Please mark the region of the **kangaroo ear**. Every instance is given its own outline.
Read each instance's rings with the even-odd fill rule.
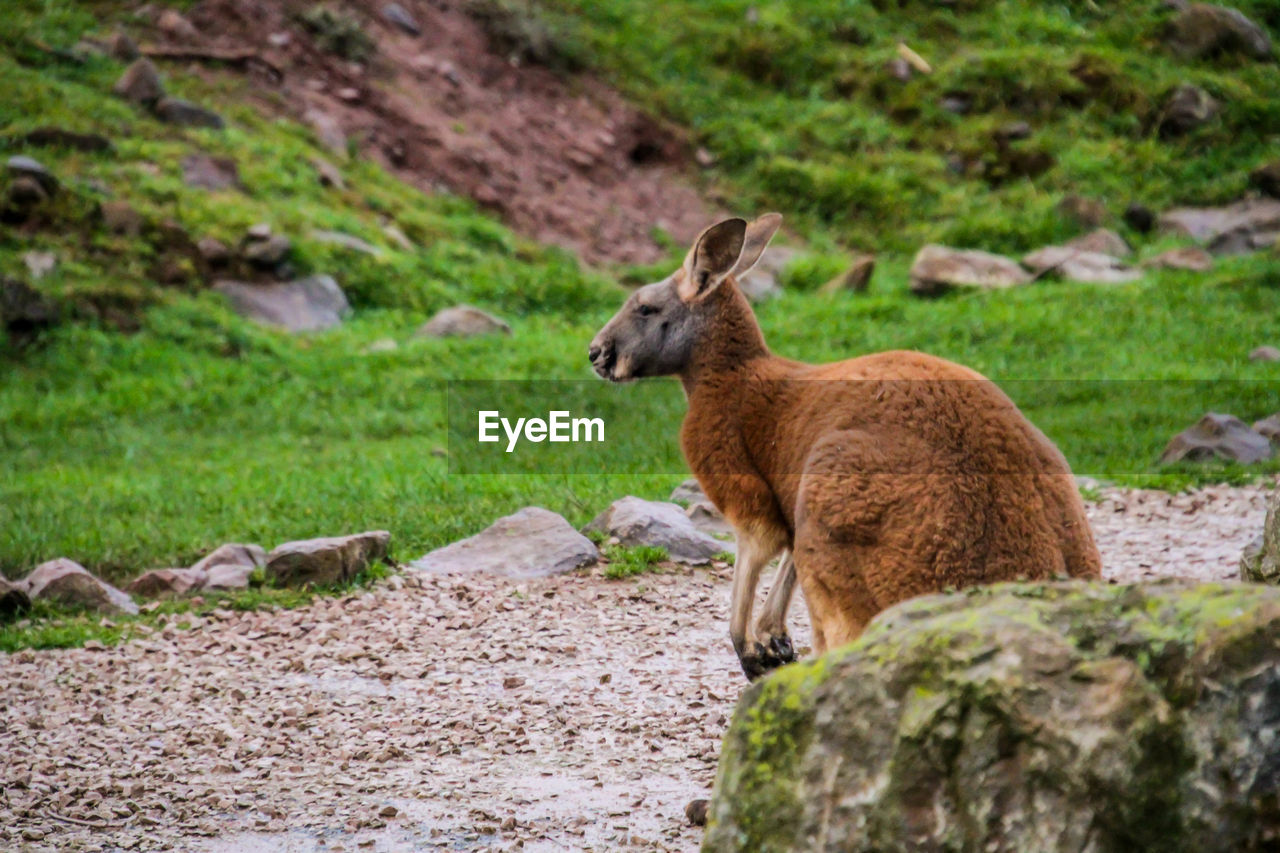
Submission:
[[[683,268],[684,275],[677,288],[678,295],[684,302],[694,302],[711,292],[730,274],[742,254],[746,236],[747,222],[740,218],[732,218],[710,226],[698,237],[688,255]]]
[[[766,213],[747,225],[743,250],[731,273],[736,277],[741,276],[754,267],[782,223],[782,216],[777,213]]]

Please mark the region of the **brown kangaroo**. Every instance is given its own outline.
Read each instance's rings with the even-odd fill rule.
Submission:
[[[782,221],[775,213],[751,222],[735,217],[704,230],[674,275],[638,289],[592,341],[588,355],[598,375],[615,382],[668,374],[680,377],[689,405],[680,436],[685,458],[706,493],[736,529],[738,548],[732,595],[731,640],[749,679],[795,658],[784,620],[797,578],[811,615],[814,653],[854,640],[877,612],[906,598],[954,587],[1017,579],[1099,578],[1101,562],[1068,463],[1050,441],[1024,417],[1005,394],[973,370],[923,353],[896,350],[819,366],[773,356],[735,279],[754,266]],[[779,554],[784,554],[759,623],[749,625],[761,569]]]

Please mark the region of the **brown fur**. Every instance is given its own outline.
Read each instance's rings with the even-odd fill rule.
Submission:
[[[689,402],[680,437],[687,461],[702,487],[739,533],[739,578],[735,578],[735,620],[742,635],[761,567],[783,551],[789,552],[812,618],[815,652],[853,640],[877,612],[907,598],[948,588],[1016,579],[1099,578],[1100,560],[1073,477],[1064,457],[994,384],[968,368],[920,352],[884,352],[829,364],[811,365],[775,356],[768,349],[751,309],[730,272],[716,288],[698,291],[702,310],[710,318],[680,376]],[[771,601],[755,635],[733,636],[748,675],[755,675],[789,655],[783,622],[789,591]],[[694,274],[688,262],[675,276],[676,291],[690,292],[684,279]]]

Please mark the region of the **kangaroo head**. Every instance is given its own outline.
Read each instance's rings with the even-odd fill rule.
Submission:
[[[698,236],[680,268],[665,279],[639,288],[591,341],[588,357],[598,375],[615,383],[639,378],[680,374],[688,367],[699,341],[716,327],[720,302],[707,299],[718,287],[753,268],[781,223],[781,215],[770,212],[749,223],[737,217],[712,225]]]

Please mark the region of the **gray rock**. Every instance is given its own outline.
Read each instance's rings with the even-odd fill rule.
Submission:
[[[23,155],[10,156],[7,162],[7,168],[10,173],[17,176],[24,176],[36,181],[48,196],[52,196],[56,194],[59,188],[59,183],[56,177],[42,164],[33,158]]]
[[[751,302],[758,302],[778,296],[782,293],[781,279],[786,269],[799,255],[796,249],[780,246],[770,246],[764,252],[754,267],[744,275],[738,278],[738,286]]]
[[[216,281],[212,289],[227,296],[233,309],[239,314],[264,323],[282,327],[292,332],[317,331],[339,325],[350,310],[346,297],[334,279],[326,275],[316,275],[303,279],[279,284],[253,284],[228,280]]]
[[[1164,137],[1171,137],[1185,134],[1211,121],[1219,112],[1219,103],[1202,88],[1188,83],[1181,83],[1170,93],[1162,109],[1158,124],[1159,133]]]
[[[1194,247],[1182,247],[1164,251],[1142,262],[1143,267],[1183,270],[1198,272],[1207,272],[1213,267],[1213,258],[1207,251]]]
[[[137,614],[140,610],[128,595],[92,575],[80,565],[66,558],[60,558],[40,564],[23,580],[23,587],[32,600],[48,600],[65,606],[95,610],[99,612]]]
[[[140,234],[144,224],[144,218],[129,203],[121,200],[111,200],[101,203],[100,210],[103,225],[109,233],[115,234],[136,237]]]
[[[1223,207],[1205,208],[1177,208],[1162,214],[1159,219],[1160,229],[1165,232],[1189,237],[1206,245],[1213,254],[1235,254],[1251,252],[1273,246],[1280,237],[1280,199],[1247,199]]]
[[[1120,283],[1132,281],[1141,277],[1141,273],[1115,258],[1108,255],[1061,246],[1053,246],[1043,248],[1024,257],[1021,262],[1041,276],[1052,276],[1074,281],[1093,283]]]
[[[383,251],[378,247],[360,238],[341,232],[325,230],[313,230],[310,235],[312,239],[318,242],[335,245],[348,250],[355,251],[377,257],[382,255]]]
[[[208,571],[218,566],[228,565],[233,566],[246,566],[251,569],[265,567],[267,556],[265,549],[256,544],[228,543],[220,546],[197,562],[192,566],[192,570]]]
[[[1270,496],[1263,526],[1263,532],[1256,541],[1246,548],[1241,560],[1240,577],[1242,581],[1280,585],[1280,490]]]
[[[368,531],[360,534],[295,541],[279,545],[266,556],[266,576],[285,586],[326,585],[349,582],[375,562],[386,559],[391,535],[386,531]]]
[[[208,579],[204,571],[195,569],[174,568],[149,570],[136,578],[125,588],[129,594],[145,598],[171,598],[187,594],[202,589]]]
[[[10,621],[20,617],[29,611],[31,607],[31,601],[23,585],[13,583],[0,576],[0,623]]]
[[[167,36],[176,42],[188,43],[198,40],[200,35],[197,29],[186,17],[176,10],[171,8],[165,8],[160,14],[157,20],[157,27]]]
[[[690,478],[685,480],[673,490],[670,496],[670,501],[686,506],[709,500],[696,478]]]
[[[382,338],[372,342],[366,347],[365,352],[369,354],[392,352],[397,350],[399,346],[396,340],[392,338]]]
[[[911,64],[901,57],[893,57],[885,64],[885,69],[890,76],[900,82],[909,82],[913,76],[913,70]]]
[[[1215,458],[1247,464],[1260,462],[1272,457],[1271,443],[1235,416],[1209,412],[1195,424],[1172,438],[1159,459],[1162,465],[1182,460],[1197,461],[1207,461]]]
[[[507,323],[477,308],[466,305],[460,305],[441,310],[414,333],[418,337],[470,337],[489,334],[511,334],[511,328]]]
[[[33,280],[40,280],[53,272],[58,264],[57,256],[51,252],[30,251],[23,254],[22,259]]]
[[[593,563],[599,559],[598,549],[592,542],[573,528],[562,516],[539,507],[528,507],[500,519],[478,534],[432,551],[410,564],[410,568],[423,571],[454,574],[485,573],[520,579],[543,577],[562,574]]]
[[[702,565],[726,550],[725,543],[699,530],[681,507],[674,503],[649,501],[633,496],[627,496],[616,501],[584,528],[584,532],[598,532],[618,539],[621,544],[629,547],[648,546],[664,548],[672,561]]]
[[[219,564],[208,569],[203,589],[210,591],[231,591],[249,588],[252,575],[257,570],[255,566],[232,564]]]
[[[309,108],[304,112],[303,119],[312,127],[321,143],[335,154],[346,157],[348,153],[348,140],[337,119],[331,115],[315,108]]]
[[[921,851],[1263,851],[1280,789],[1280,739],[1274,736],[1280,674],[1280,591],[1265,586],[1158,584],[1148,586],[1066,583],[978,587],[958,594],[921,597],[884,611],[855,643],[821,658],[786,666],[743,691],[723,743],[703,852],[761,850],[861,853],[911,853]]]
[[[235,160],[227,157],[216,157],[202,153],[193,153],[184,157],[181,164],[184,182],[187,186],[215,191],[229,189],[237,189],[241,187],[240,178]]]
[[[724,551],[736,553],[736,532],[732,526],[709,500],[705,499],[688,506],[685,510],[685,514],[696,529],[717,539],[721,544]]]
[[[933,244],[924,246],[917,254],[910,269],[910,288],[915,294],[929,296],[936,295],[955,289],[995,290],[1026,284],[1033,280],[1031,276],[1014,261],[1005,257],[978,250],[959,250]]]
[[[1248,357],[1252,361],[1260,361],[1267,362],[1280,361],[1280,348],[1268,345],[1264,345],[1256,348],[1250,352]]]
[[[1132,254],[1132,249],[1120,235],[1111,229],[1103,228],[1096,228],[1088,233],[1071,240],[1064,244],[1067,248],[1110,256],[1116,258],[1126,258]]]
[[[1273,446],[1280,446],[1280,411],[1260,420],[1255,422],[1252,427],[1253,430],[1270,441]]]
[[[106,44],[107,52],[112,58],[122,62],[131,62],[140,58],[140,52],[137,45],[132,38],[122,31],[117,30],[108,37]]]
[[[410,35],[417,36],[421,35],[421,28],[415,19],[398,3],[393,3],[384,4],[381,10],[381,14],[384,19],[398,27]]]
[[[1193,3],[1182,8],[1170,24],[1167,36],[1168,43],[1178,53],[1187,58],[1203,58],[1225,53],[1234,53],[1260,60],[1269,59],[1272,49],[1270,38],[1264,30],[1236,9],[1201,3]]]
[[[154,114],[163,121],[180,126],[220,129],[225,128],[225,122],[217,113],[193,103],[182,99],[166,96],[157,101],[153,108]]]
[[[58,127],[46,126],[29,131],[21,137],[22,143],[26,146],[63,148],[90,153],[101,153],[113,151],[114,147],[108,139],[100,134],[77,132]]]
[[[339,190],[344,190],[346,185],[341,172],[334,164],[320,157],[315,157],[310,160],[317,173],[321,185],[332,187]]]
[[[401,229],[393,224],[388,224],[382,227],[382,233],[398,247],[405,251],[413,251],[418,248]]]
[[[138,105],[149,106],[156,103],[165,95],[163,84],[155,65],[148,59],[142,58],[133,62],[125,71],[113,87],[114,94]]]
[[[199,239],[196,243],[196,249],[202,259],[211,266],[218,267],[227,264],[231,258],[231,252],[228,246],[215,238],[206,236]]]
[[[271,234],[262,239],[248,239],[241,248],[241,255],[245,260],[258,267],[270,270],[285,261],[292,249],[292,243],[287,236],[276,234]]]

